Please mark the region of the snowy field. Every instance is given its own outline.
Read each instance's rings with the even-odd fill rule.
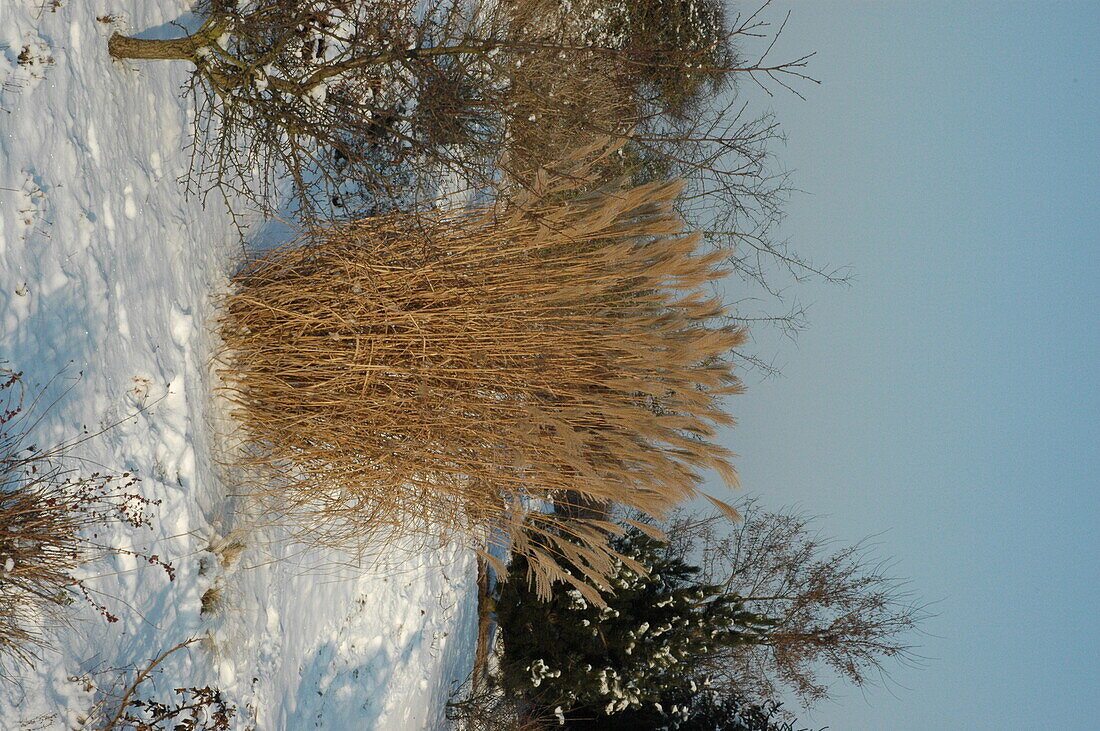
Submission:
[[[358,567],[340,556],[297,548],[267,530],[250,529],[233,512],[215,455],[219,406],[210,362],[212,295],[219,292],[242,244],[222,208],[185,197],[178,182],[186,169],[190,111],[178,91],[187,69],[182,63],[123,64],[108,58],[105,45],[111,32],[177,33],[170,24],[188,18],[189,0],[0,0],[0,359],[33,384],[58,375],[50,393],[63,396],[34,432],[46,444],[118,423],[78,449],[95,469],[135,472],[143,495],[159,501],[152,530],[112,529],[111,543],[171,561],[177,573],[174,582],[160,568],[124,556],[93,566],[86,583],[119,622],[109,623],[85,602],[73,604],[74,626],[58,631],[55,648],[17,684],[0,681],[0,728],[74,728],[94,700],[87,678],[101,685],[192,637],[201,640],[170,656],[141,688],[169,700],[175,687],[214,686],[238,709],[234,727],[262,729],[412,729],[441,727],[448,693],[471,669],[476,630],[476,593],[473,556],[451,545],[423,551],[379,546],[380,560]]]

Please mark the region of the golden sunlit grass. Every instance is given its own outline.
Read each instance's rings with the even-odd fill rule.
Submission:
[[[609,153],[589,148],[556,173],[543,169],[522,199],[473,210],[379,217],[312,231],[289,246],[252,260],[240,271],[221,307],[222,374],[238,425],[244,465],[259,468],[267,479],[245,489],[267,509],[298,524],[300,535],[329,544],[354,544],[383,535],[458,533],[482,549],[499,540],[531,558],[533,578],[544,592],[553,580],[602,584],[616,557],[605,539],[614,526],[596,514],[567,520],[560,512],[566,502],[622,505],[657,517],[696,493],[701,469],[715,468],[729,484],[736,481],[727,450],[713,443],[714,426],[731,422],[718,399],[740,389],[724,356],[745,339],[741,330],[712,326],[725,310],[703,287],[720,276],[718,255],[697,253],[698,236],[683,234],[672,204],[681,186],[668,181],[615,192],[584,192],[590,169]],[[586,577],[566,576],[558,566],[563,557]]]

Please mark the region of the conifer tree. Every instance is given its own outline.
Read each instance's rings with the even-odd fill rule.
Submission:
[[[795,731],[794,722],[780,703],[773,701],[755,705],[737,693],[716,691],[710,688],[693,691],[688,687],[667,694],[658,702],[604,717],[577,718],[580,714],[575,713],[567,721],[569,731],[637,731],[641,729],[655,729],[661,731]]]
[[[663,700],[701,691],[706,679],[699,674],[695,660],[719,649],[752,641],[770,625],[769,619],[747,611],[738,597],[697,579],[698,568],[668,554],[665,544],[634,527],[612,541],[616,551],[645,568],[645,574],[621,562],[608,587],[606,607],[590,603],[577,589],[557,584],[550,600],[542,603],[524,579],[528,570],[522,557],[511,564],[512,579],[504,585],[497,610],[504,644],[503,681],[506,687],[547,708],[559,707],[562,718],[607,718],[623,712],[660,708]]]

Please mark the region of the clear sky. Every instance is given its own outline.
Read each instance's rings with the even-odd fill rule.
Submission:
[[[812,328],[791,345],[761,337],[760,348],[779,354],[783,377],[767,380],[748,374],[748,393],[730,403],[741,423],[725,440],[737,451],[746,492],[761,495],[768,506],[795,505],[821,516],[822,532],[851,541],[875,533],[881,550],[936,612],[922,639],[923,668],[896,670],[895,684],[863,692],[837,685],[838,697],[801,720],[842,729],[1100,729],[1100,499],[1098,362],[1100,341],[1100,2],[776,2],[771,17],[793,14],[776,51],[789,56],[816,49],[810,72],[824,83],[803,88],[807,101],[783,94],[769,101],[790,137],[778,154],[805,193],[793,199],[781,234],[818,259],[852,265],[857,276],[850,289],[808,285],[791,292],[811,305]]]

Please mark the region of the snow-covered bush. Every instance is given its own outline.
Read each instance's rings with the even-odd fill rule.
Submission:
[[[697,667],[700,659],[720,648],[728,648],[750,642],[770,626],[770,620],[746,611],[739,597],[697,580],[698,569],[668,554],[667,545],[633,526],[611,542],[614,549],[631,561],[619,564],[610,579],[604,607],[588,601],[576,590],[558,585],[549,601],[540,601],[524,580],[527,570],[525,558],[517,557],[511,565],[512,579],[503,586],[497,607],[504,649],[502,672],[504,687],[543,706],[561,705],[570,724],[589,717],[608,724],[610,719],[655,715],[671,727],[688,717],[692,698],[703,691],[707,680]]]
[[[569,731],[637,731],[641,729],[651,729],[655,731],[795,731],[793,719],[779,703],[769,701],[757,706],[735,693],[721,693],[709,688],[691,692],[678,691],[667,694],[662,701],[622,711],[612,716],[579,717],[567,720]]]

